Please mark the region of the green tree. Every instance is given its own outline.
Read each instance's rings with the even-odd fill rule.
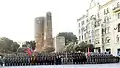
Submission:
[[[75,51],[87,52],[88,50],[89,47],[90,52],[94,52],[94,45],[92,44],[87,44],[84,42],[82,42],[76,46],[75,47]]]
[[[16,43],[18,42],[12,42],[14,41],[10,39],[5,37],[1,37],[0,40],[0,51],[5,53],[14,52],[16,51],[19,46],[20,45]]]
[[[23,44],[22,47],[27,47],[27,44]]]
[[[35,41],[30,41],[30,48],[32,48],[34,50],[36,46],[36,45]]]
[[[36,46],[34,45],[36,45],[35,41],[26,41],[25,44],[22,45],[22,47],[28,47],[34,50]]]
[[[13,42],[13,44],[11,46],[12,52],[16,52],[17,50],[20,46],[17,42]]]
[[[72,42],[68,44],[68,46],[67,44],[63,50],[68,52],[75,51],[75,47],[74,49],[75,45],[75,44],[76,43]]]
[[[75,35],[71,32],[62,32],[57,35],[59,36],[64,36],[65,38],[65,45],[67,45],[71,42],[76,42],[77,44],[77,39],[76,35]]]
[[[25,50],[27,50],[27,47],[21,47],[17,49],[17,53],[26,53]]]
[[[84,42],[82,42],[76,46],[75,47],[75,51],[77,51],[86,52],[87,46],[88,45]]]

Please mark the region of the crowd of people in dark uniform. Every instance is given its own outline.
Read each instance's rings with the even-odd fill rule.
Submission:
[[[113,54],[109,54],[97,53],[93,53],[95,54],[91,54],[91,55],[87,57],[87,63],[92,64],[99,64],[112,63],[118,63],[120,59],[119,57],[115,56],[111,55]]]
[[[3,62],[0,62],[0,63],[2,66],[4,62],[5,66],[20,66],[35,65],[57,65],[72,64],[89,64],[93,63],[91,64],[95,63],[93,64],[97,63],[95,64],[102,63],[117,63],[119,62],[119,58],[117,57],[113,57],[115,56],[108,54],[110,55],[106,54],[100,54],[96,53],[98,54],[93,54],[89,55],[89,56],[84,53],[78,52],[74,53],[76,52],[63,52],[59,53],[38,53],[34,55],[30,56],[29,56],[26,54],[19,54],[7,55],[3,58]]]

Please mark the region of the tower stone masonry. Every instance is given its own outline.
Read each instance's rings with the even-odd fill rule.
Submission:
[[[47,12],[46,17],[42,17],[42,18],[40,17],[41,19],[38,19],[40,23],[35,26],[35,30],[36,30],[36,36],[35,36],[35,40],[36,40],[36,50],[37,52],[53,52],[54,51],[54,46],[53,46],[53,38],[52,38],[52,15],[51,12]],[[37,20],[35,23],[39,22]],[[38,26],[38,25],[40,25]],[[37,28],[37,27],[39,27]]]
[[[36,51],[38,52],[42,51],[42,47],[44,46],[44,19],[46,18],[42,17],[37,17],[35,20],[35,33],[36,47]]]

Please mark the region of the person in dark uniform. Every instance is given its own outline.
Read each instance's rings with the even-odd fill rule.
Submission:
[[[73,64],[76,64],[76,57],[74,52],[73,55]]]
[[[53,65],[53,55],[50,55],[50,65]]]
[[[39,64],[39,54],[36,59],[36,62],[38,66]]]
[[[20,66],[22,66],[22,61],[23,63],[21,55],[20,58]]]
[[[58,56],[55,56],[55,64],[58,65]]]
[[[43,65],[43,55],[41,55],[40,58],[40,65]]]
[[[5,57],[5,66],[8,66],[8,57]]]
[[[18,57],[16,55],[16,66],[18,66]]]
[[[9,65],[10,67],[12,62],[12,57],[9,57],[9,63],[8,61]]]
[[[47,60],[47,65],[50,65],[51,61],[50,62],[51,58],[50,60],[50,55],[48,53]]]
[[[43,65],[45,65],[46,61],[46,57],[47,56],[43,55]]]
[[[27,63],[27,59],[28,59],[26,55],[24,58],[24,62],[25,62],[24,64],[26,67]]]
[[[78,59],[78,64],[81,64],[82,55],[79,53],[77,53]]]
[[[83,63],[85,64],[87,61],[87,59],[84,53],[83,58]]]
[[[3,62],[1,57],[0,60],[0,65],[3,66]]]
[[[59,55],[58,61],[59,59],[59,65],[61,65],[61,56]]]
[[[49,57],[50,56],[46,55],[46,65],[50,64],[49,63]]]
[[[14,57],[13,60],[14,61],[13,66],[16,66],[17,61],[16,63],[16,57]]]

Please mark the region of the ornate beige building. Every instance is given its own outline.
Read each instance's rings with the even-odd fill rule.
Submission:
[[[88,43],[90,43],[94,44],[96,48],[97,48],[99,49],[95,51],[97,52],[99,51],[102,52],[110,52],[114,55],[118,55],[119,52],[120,54],[120,1],[120,0],[107,0],[109,1],[104,4],[101,4],[97,2],[94,1],[96,0],[92,0],[90,7],[87,11],[87,13],[83,16],[77,20],[79,25],[79,42],[84,41]],[[120,55],[119,53],[119,57]],[[94,6],[91,6],[92,5]]]
[[[35,36],[36,46],[36,50],[37,52],[41,52],[45,51],[46,52],[50,52],[54,51],[53,41],[52,34],[52,16],[51,12],[47,12],[46,17],[37,17],[35,20]]]

